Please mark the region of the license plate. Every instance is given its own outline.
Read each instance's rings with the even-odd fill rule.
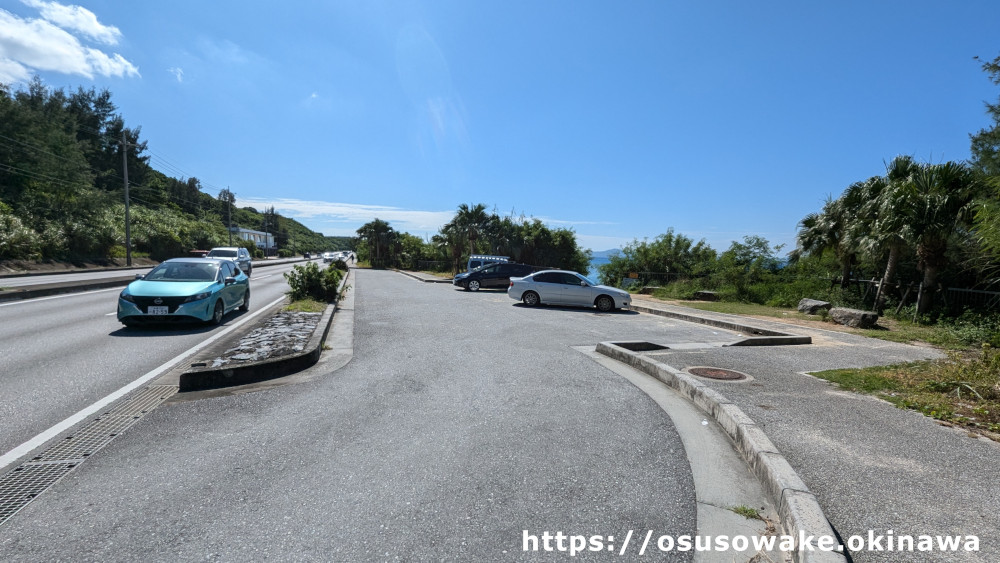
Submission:
[[[147,314],[152,315],[165,315],[169,314],[168,306],[149,306],[147,310]]]

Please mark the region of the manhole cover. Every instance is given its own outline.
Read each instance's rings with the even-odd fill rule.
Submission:
[[[687,370],[691,374],[703,377],[719,380],[740,380],[748,378],[745,374],[736,371],[719,368],[709,367],[694,367]]]

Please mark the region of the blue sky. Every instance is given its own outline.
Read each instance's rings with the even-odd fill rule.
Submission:
[[[228,186],[242,205],[268,206],[328,235],[348,235],[376,216],[420,237],[433,235],[461,203],[483,203],[499,213],[537,217],[554,227],[572,227],[583,247],[603,251],[671,229],[722,250],[746,235],[759,235],[792,249],[798,220],[852,183],[884,172],[884,163],[903,153],[931,163],[969,158],[969,135],[989,124],[983,104],[999,94],[973,56],[988,60],[1000,55],[1000,1],[629,1],[460,1],[268,2],[244,0],[92,1],[0,0],[0,82],[18,85],[37,73],[51,87],[109,89],[129,127],[141,126],[155,168],[174,177],[198,177],[211,195]]]

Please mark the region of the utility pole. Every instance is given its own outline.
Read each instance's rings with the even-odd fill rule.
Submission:
[[[129,187],[127,160],[127,151],[126,132],[123,126],[121,145],[122,145],[122,150],[124,186],[125,210],[125,230],[126,266],[132,266],[130,229],[130,210]]]
[[[227,198],[228,220],[229,242],[229,246],[232,246],[232,222],[231,218],[232,204],[234,198],[234,194],[229,190],[229,186],[227,186]]]

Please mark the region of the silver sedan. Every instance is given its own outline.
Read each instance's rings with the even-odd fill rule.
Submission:
[[[631,303],[630,293],[619,289],[597,284],[579,273],[559,270],[545,270],[520,278],[511,278],[508,290],[508,296],[529,306],[541,304],[553,304],[583,306],[594,306],[603,313],[621,308],[628,308]]]

